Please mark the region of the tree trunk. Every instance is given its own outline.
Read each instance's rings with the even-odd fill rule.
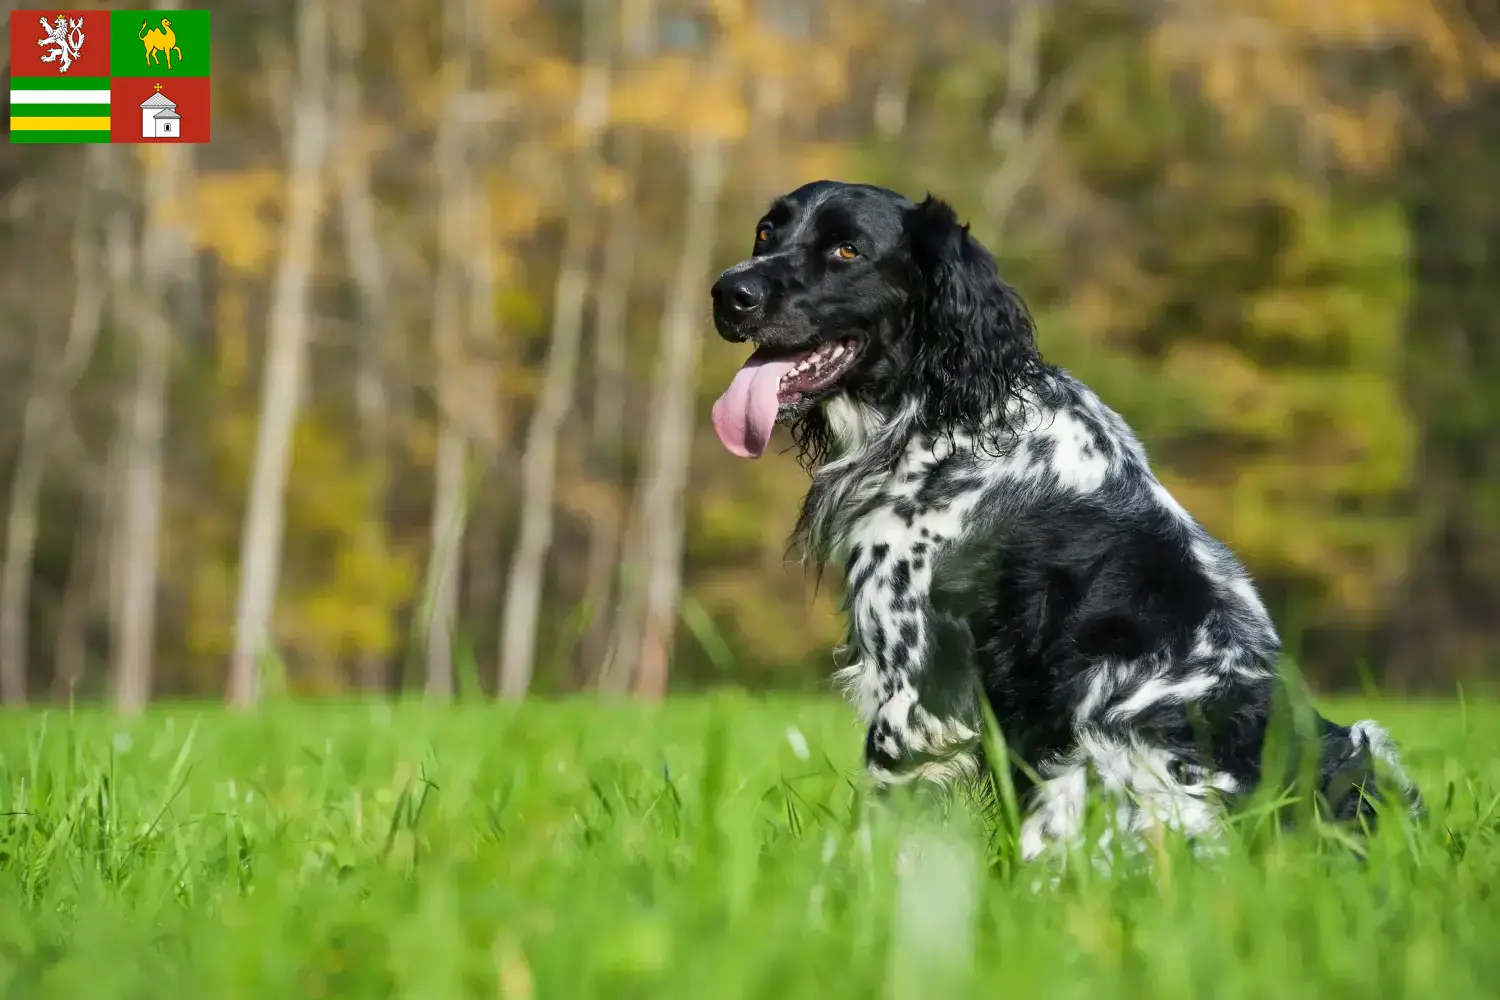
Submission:
[[[109,634],[111,657],[118,642],[118,625],[123,619],[122,545],[119,540],[122,532],[129,422],[120,399],[114,433],[103,474],[100,495],[100,528],[96,553],[101,566],[95,582],[98,589],[89,596],[95,605],[102,605]],[[108,276],[108,298],[112,324],[127,326],[138,279],[138,250],[134,212],[127,207],[122,159],[127,154],[122,151],[111,159],[111,197],[120,207],[106,222],[105,259]]]
[[[782,126],[788,96],[786,79],[778,73],[758,73],[753,78],[752,128],[755,154],[758,162],[777,166],[754,170],[752,193],[756,205],[765,206],[787,189],[779,166],[787,161],[783,153],[784,139]],[[780,31],[787,18],[787,0],[760,0],[760,19],[772,21],[773,30]]]
[[[427,615],[423,630],[426,637],[426,657],[424,691],[428,698],[450,700],[454,692],[453,636],[459,603],[460,566],[467,512],[466,470],[468,459],[468,447],[462,427],[454,417],[444,416],[439,432],[434,474],[434,499],[430,529],[432,541],[428,569],[429,590]],[[451,324],[457,319],[445,309],[438,313],[439,321]]]
[[[297,44],[298,78],[288,156],[286,211],[280,260],[274,282],[261,402],[247,508],[242,529],[234,643],[226,694],[229,704],[245,708],[260,699],[260,665],[269,648],[283,543],[285,487],[290,464],[292,439],[304,385],[310,322],[308,288],[315,261],[324,187],[324,170],[329,122],[327,99],[327,8],[324,0],[303,0],[298,9]]]
[[[983,200],[996,235],[990,239],[991,251],[1000,251],[1000,235],[1008,231],[1005,223],[1035,179],[1061,125],[1099,59],[1101,49],[1088,50],[1043,87],[1041,74],[1046,8],[1035,0],[1022,0],[1012,7],[1007,48],[1007,90],[1004,102],[990,122],[988,137],[1000,163],[984,183]]]
[[[625,188],[610,213],[596,300],[589,466],[593,480],[623,490],[622,448],[628,387],[627,360],[629,304],[636,244],[635,198],[643,144],[639,132],[632,130],[623,136],[617,167],[625,179]],[[611,611],[625,503],[600,505],[593,515],[587,553],[583,605],[589,616],[574,670],[581,684],[598,675],[607,656],[613,616]]]
[[[84,490],[82,513],[77,524],[71,557],[56,624],[53,672],[50,688],[52,699],[70,703],[85,678],[89,644],[88,634],[96,584],[103,527],[104,490],[91,477]]]
[[[191,169],[191,147],[141,149],[144,165],[145,207],[137,288],[128,297],[127,324],[135,334],[137,380],[130,401],[124,471],[124,496],[118,535],[120,600],[112,675],[116,710],[130,715],[143,709],[150,697],[154,642],[162,498],[166,400],[173,339],[166,303],[175,278],[186,262],[186,240],[172,214],[182,199],[183,180]]]
[[[887,0],[883,12],[892,30],[901,40],[892,46],[878,68],[878,76],[872,107],[872,123],[877,134],[886,141],[900,140],[908,127],[913,83],[922,60],[924,39],[921,25],[925,12],[925,0]]]
[[[567,233],[554,292],[550,349],[542,390],[530,424],[522,460],[521,506],[517,545],[511,564],[502,618],[498,692],[502,698],[522,698],[529,692],[534,672],[537,623],[548,555],[552,540],[558,439],[561,426],[573,401],[596,215],[592,187],[599,165],[601,140],[610,91],[608,7],[599,0],[592,0],[585,8],[583,77],[574,122],[582,136],[571,190]]]
[[[467,449],[454,381],[461,379],[463,270],[458,234],[463,209],[460,185],[463,181],[460,123],[454,101],[445,113],[437,141],[438,206],[440,231],[438,269],[435,285],[433,340],[436,359],[438,430],[427,576],[428,593],[422,630],[425,637],[424,691],[430,698],[451,698],[454,686],[451,635],[457,608],[457,585],[466,511],[464,483]]]
[[[30,592],[40,510],[41,489],[46,467],[71,390],[92,357],[102,318],[105,277],[92,224],[94,202],[85,201],[75,222],[73,249],[75,299],[60,357],[52,357],[52,338],[38,337],[33,387],[24,409],[20,440],[7,508],[4,559],[0,567],[0,701],[13,705],[25,704],[29,658],[28,635]],[[89,148],[87,172],[97,183],[102,177],[109,151],[101,147]],[[76,539],[75,549],[87,545],[82,539]]]
[[[493,309],[492,300],[478,306],[474,297],[481,286],[487,300],[492,298],[493,267],[490,257],[487,195],[477,151],[487,121],[473,109],[489,19],[482,6],[463,0],[450,0],[445,13],[445,71],[453,88],[438,131],[436,154],[440,233],[433,336],[435,350],[439,422],[431,528],[426,621],[422,624],[426,642],[425,691],[428,697],[445,700],[454,695],[454,633],[457,626],[468,508],[467,475],[475,423],[470,413],[478,410],[487,426],[486,391],[474,392],[469,345],[474,330],[465,331],[465,322]],[[470,296],[465,310],[466,285]]]
[[[498,361],[501,337],[496,304],[498,269],[492,205],[485,175],[491,152],[489,138],[493,131],[480,123],[470,148],[476,165],[471,174],[470,194],[473,199],[466,228],[470,244],[465,255],[469,270],[468,323],[470,351],[465,367],[466,389],[470,396],[463,409],[479,461],[473,477],[465,480],[470,497],[482,490],[504,451],[498,394]],[[467,518],[466,539],[457,556],[468,568],[462,579],[462,591],[455,617],[467,608],[473,620],[492,619],[500,599],[503,558],[497,535],[503,512],[499,503],[487,503]]]
[[[27,699],[28,651],[27,632],[31,580],[36,541],[39,500],[55,401],[49,397],[52,388],[42,369],[51,363],[43,356],[49,339],[39,336],[37,343],[34,383],[24,411],[19,448],[12,481],[6,519],[4,563],[0,568],[0,701],[12,706],[25,706]],[[75,295],[81,297],[81,288]]]
[[[339,62],[333,84],[334,127],[341,140],[335,166],[339,189],[339,214],[345,255],[359,297],[355,381],[355,399],[363,459],[378,478],[369,515],[376,520],[378,530],[384,536],[388,515],[389,454],[391,434],[387,382],[391,371],[385,360],[386,351],[401,335],[391,324],[386,272],[377,229],[374,199],[371,190],[371,163],[360,142],[361,102],[358,61],[365,42],[364,5],[357,0],[337,0],[334,17],[339,25],[335,40]],[[359,689],[368,692],[384,691],[388,684],[390,662],[383,653],[367,650],[359,652],[354,674]]]
[[[683,492],[686,485],[694,426],[695,371],[701,342],[697,320],[698,308],[708,283],[718,197],[722,186],[723,142],[716,137],[694,136],[690,156],[684,242],[662,327],[660,361],[652,397],[656,404],[648,425],[648,451],[638,493],[637,514],[640,526],[640,579],[618,637],[611,667],[617,685],[629,677],[632,690],[641,697],[660,698],[666,693],[669,677],[669,659],[680,595],[684,517]]]

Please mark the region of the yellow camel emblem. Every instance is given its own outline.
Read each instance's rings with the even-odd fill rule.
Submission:
[[[176,36],[169,19],[161,18],[162,29],[153,28],[147,33],[146,28],[147,21],[143,20],[138,36],[145,46],[146,63],[150,66],[154,59],[159,64],[161,52],[167,55],[167,68],[171,69],[171,53],[175,50],[180,63],[182,54],[176,43]]]

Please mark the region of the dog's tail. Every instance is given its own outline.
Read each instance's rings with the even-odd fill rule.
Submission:
[[[1320,793],[1336,821],[1357,820],[1373,826],[1375,819],[1374,805],[1385,801],[1384,784],[1390,783],[1410,813],[1419,819],[1425,816],[1425,806],[1419,791],[1402,764],[1397,746],[1383,726],[1372,720],[1363,720],[1346,727],[1324,721],[1319,776]],[[1377,776],[1377,767],[1385,771],[1384,776]]]

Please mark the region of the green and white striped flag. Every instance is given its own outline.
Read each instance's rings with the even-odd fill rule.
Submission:
[[[70,78],[54,77],[11,77],[10,82],[10,127],[12,143],[109,143],[111,134],[110,83],[109,77],[88,77]]]

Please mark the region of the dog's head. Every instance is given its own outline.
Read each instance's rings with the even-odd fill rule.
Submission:
[[[804,452],[820,456],[828,446],[823,404],[842,395],[885,417],[906,410],[928,431],[981,430],[1003,420],[1006,401],[1039,364],[1031,321],[1020,298],[998,278],[994,258],[973,238],[948,205],[931,197],[920,203],[879,187],[819,180],[777,199],[756,226],[752,257],[723,272],[712,288],[715,328],[726,341],[754,343],[755,350],[713,409],[714,427],[726,448],[740,457],[760,457],[777,422],[791,425]]]

